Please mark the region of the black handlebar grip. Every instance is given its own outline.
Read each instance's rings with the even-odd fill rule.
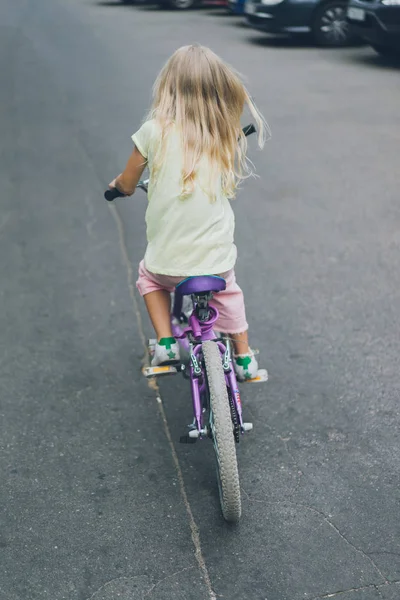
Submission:
[[[104,192],[104,196],[107,201],[111,202],[116,198],[120,197],[124,197],[126,195],[121,192],[115,187],[110,189],[109,189]]]
[[[246,137],[256,132],[256,128],[255,128],[254,124],[250,124],[246,126],[245,126],[242,131]]]

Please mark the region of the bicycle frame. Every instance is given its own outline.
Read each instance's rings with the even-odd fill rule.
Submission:
[[[203,415],[202,396],[207,392],[207,382],[204,367],[202,361],[202,343],[206,341],[215,341],[219,348],[224,371],[226,384],[232,399],[242,434],[244,432],[241,401],[237,381],[232,362],[230,343],[228,339],[223,340],[216,336],[213,327],[218,319],[218,310],[208,303],[211,293],[192,296],[193,310],[188,319],[182,315],[182,296],[176,297],[172,317],[172,325],[173,335],[185,349],[189,351],[190,358],[189,369],[194,418],[194,424],[197,430],[199,439],[208,433],[203,422]],[[200,320],[197,315],[198,302],[200,298],[205,299],[208,316],[208,320]],[[180,325],[183,321],[187,321],[188,325],[182,329]]]

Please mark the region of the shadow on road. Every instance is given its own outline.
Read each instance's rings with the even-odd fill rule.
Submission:
[[[145,0],[133,0],[129,2],[126,2],[122,0],[95,0],[93,3],[94,6],[105,7],[110,7],[114,8],[119,6],[125,8],[133,8],[138,9],[143,11],[156,12],[171,12],[171,9],[167,7],[163,7],[161,4],[157,4],[152,2],[148,2]],[[184,11],[180,11],[178,14]]]
[[[188,10],[176,10],[153,1],[143,0],[133,0],[129,1],[119,0],[95,0],[93,3],[94,6],[105,7],[129,7],[151,12],[155,11],[160,12],[173,12],[177,15],[181,14],[197,12],[208,10],[210,16],[226,17],[231,15],[226,8],[224,8],[219,5],[213,5],[212,1],[209,3],[206,2],[202,5],[197,5],[187,9]]]
[[[207,16],[214,17],[221,17],[225,20],[224,24],[231,26],[229,27],[244,28],[251,28],[247,22],[243,17],[243,15],[238,15],[231,13],[226,7],[214,6],[216,7],[208,6],[209,12],[206,13]],[[221,24],[222,20],[221,18],[220,22]]]
[[[247,39],[248,42],[254,45],[277,48],[316,48],[315,44],[311,36],[306,34],[293,36],[279,35],[270,35],[266,34],[264,35],[256,35]]]
[[[213,4],[196,5],[184,10],[176,10],[167,6],[163,7],[162,5],[158,4],[143,2],[137,5],[141,10],[146,11],[163,11],[176,14],[174,15],[184,15],[190,13],[196,13],[200,12],[204,14],[204,11],[208,10],[210,11],[209,15],[216,16],[229,16],[229,13],[221,13],[215,12],[222,7],[218,6],[213,7]]]
[[[347,62],[352,63],[357,63],[361,66],[372,68],[381,69],[385,69],[400,70],[400,55],[397,57],[386,57],[373,53],[370,54],[364,54],[366,55],[358,54],[350,55],[344,57]]]
[[[210,11],[207,13],[207,16],[217,17],[221,17],[225,18],[230,17],[233,15],[231,14],[227,7],[222,7],[217,5],[213,7],[209,5],[205,7]]]
[[[96,0],[96,1],[92,3],[96,6],[105,7],[115,7],[119,6],[122,7],[126,7],[131,6],[129,7],[139,6],[143,3],[139,1],[126,2],[119,0]]]
[[[240,19],[233,23],[234,26],[238,28],[245,29],[249,29],[251,28],[247,21]]]

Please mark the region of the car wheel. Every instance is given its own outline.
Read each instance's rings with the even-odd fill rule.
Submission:
[[[165,7],[178,10],[186,10],[191,8],[195,5],[196,1],[197,0],[161,0],[160,5],[161,7],[165,8]]]
[[[386,46],[380,45],[374,45],[376,44],[372,45],[373,49],[379,54],[384,57],[391,58],[400,58],[400,49],[398,49]]]
[[[313,36],[318,45],[328,47],[339,47],[349,45],[355,39],[346,17],[347,9],[347,3],[342,0],[334,0],[321,5],[316,11],[312,27]]]

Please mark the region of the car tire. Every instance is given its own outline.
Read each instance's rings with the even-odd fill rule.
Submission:
[[[376,44],[372,45],[373,49],[380,55],[386,58],[400,58],[400,49],[397,49],[392,47],[381,45]]]
[[[163,8],[168,8],[176,10],[186,10],[190,9],[194,7],[196,3],[196,0],[160,0],[159,5]]]
[[[351,27],[346,18],[347,10],[347,2],[343,0],[332,0],[322,4],[316,9],[312,25],[312,31],[315,42],[320,46],[327,47],[341,47],[349,45],[355,41],[355,37],[351,30]]]

